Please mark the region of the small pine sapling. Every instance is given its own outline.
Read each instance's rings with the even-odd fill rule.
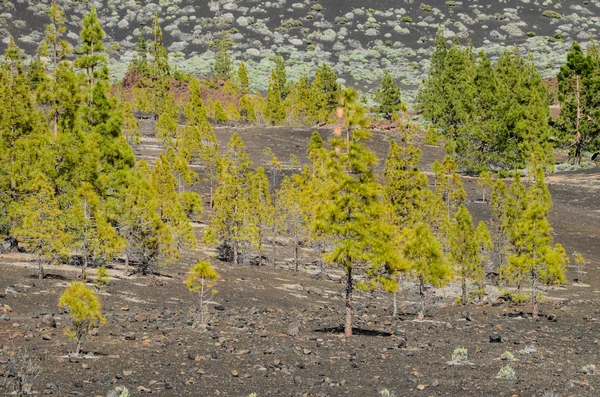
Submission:
[[[493,187],[494,183],[491,173],[487,171],[483,171],[485,172],[481,172],[477,181],[477,186],[481,189],[482,193],[482,202],[486,202],[487,200],[486,193]]]
[[[437,146],[439,143],[439,136],[433,124],[430,124],[426,132],[424,143],[425,145],[430,146]]]
[[[218,291],[214,288],[219,275],[208,261],[200,261],[191,268],[188,276],[185,282],[188,287],[189,291],[197,295],[199,309],[198,318],[200,326],[204,326],[204,308],[209,303],[213,301],[211,299]]]
[[[581,253],[575,253],[575,263],[577,267],[577,282],[580,283],[582,282],[582,277],[584,273],[584,270],[586,263],[585,259]]]
[[[110,283],[110,276],[109,276],[107,268],[104,266],[102,266],[97,269],[96,286],[98,288],[102,288]]]
[[[63,307],[68,308],[72,323],[71,328],[67,328],[65,332],[68,337],[76,342],[75,356],[79,355],[83,341],[91,329],[98,324],[104,324],[106,320],[102,315],[101,310],[101,304],[97,296],[81,282],[72,282],[65,290],[61,296],[59,302],[59,307]]]

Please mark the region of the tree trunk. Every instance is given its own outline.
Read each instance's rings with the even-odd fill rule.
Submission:
[[[393,296],[393,310],[392,317],[397,317],[398,313],[397,302],[397,291],[394,291]]]
[[[298,250],[299,242],[298,244],[298,239],[296,236],[295,240],[294,253],[294,258],[295,272],[298,272],[299,265],[298,254],[299,248]]]
[[[128,276],[129,264],[129,255],[127,254],[125,255],[125,259],[124,276],[126,277]]]
[[[532,315],[534,320],[538,320],[539,316],[539,303],[537,299],[536,287],[535,282],[535,276],[532,281],[532,294],[533,310]]]
[[[346,307],[345,330],[345,336],[352,336],[352,318],[353,314],[352,297],[353,286],[352,273],[352,269],[350,266],[347,270],[347,274],[346,297]]]
[[[466,305],[467,301],[467,286],[466,279],[463,275],[462,280],[462,298],[461,303],[462,305]]]
[[[574,164],[579,165],[581,161],[582,143],[582,137],[580,128],[581,118],[581,106],[580,83],[580,76],[576,76],[576,94],[577,106],[576,129],[576,136],[574,145],[575,147],[575,153]]]
[[[233,253],[234,257],[233,258],[234,265],[237,265],[238,263],[238,242],[236,241],[234,241],[233,248]]]
[[[419,321],[423,321],[424,320],[425,300],[424,285],[422,277],[419,277],[419,287],[420,303],[420,307],[418,315],[418,319]]]
[[[38,279],[41,280],[44,278],[44,273],[43,268],[41,255],[38,254]]]

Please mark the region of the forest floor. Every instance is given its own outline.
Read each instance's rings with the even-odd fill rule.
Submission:
[[[214,263],[221,276],[204,331],[192,325],[195,311],[194,300],[183,282],[190,264],[215,253],[203,247],[185,254],[177,264],[160,269],[160,275],[124,277],[120,264],[111,269],[111,284],[99,292],[107,322],[84,343],[85,357],[68,358],[73,345],[63,333],[69,318],[56,306],[61,291],[80,274],[78,268],[46,266],[47,277],[40,281],[35,278],[36,267],[31,256],[16,253],[0,255],[0,345],[8,351],[23,347],[34,361],[41,357],[41,374],[32,387],[37,393],[57,395],[106,396],[118,386],[127,386],[132,396],[155,394],[166,396],[246,396],[253,392],[260,396],[380,396],[385,388],[394,396],[597,396],[600,389],[600,376],[585,374],[581,368],[599,363],[600,326],[600,221],[600,168],[558,174],[547,178],[554,202],[551,218],[556,241],[564,245],[568,253],[581,252],[589,262],[582,283],[575,282],[577,272],[570,266],[567,287],[546,289],[539,322],[531,319],[529,305],[498,301],[495,287],[483,301],[461,306],[454,303],[458,290],[456,285],[429,291],[426,321],[416,322],[417,292],[410,282],[398,296],[400,316],[391,317],[392,296],[380,292],[356,293],[355,335],[346,338],[341,331],[344,311],[342,273],[337,269],[328,269],[329,279],[316,279],[315,252],[302,248],[302,267],[296,274],[291,267],[291,252],[285,246],[267,246],[268,263],[260,267]],[[238,131],[256,164],[267,163],[260,154],[268,146],[282,160],[295,153],[302,164],[311,130],[267,129],[251,128]],[[489,203],[483,203],[473,179],[465,178],[469,207],[475,220],[489,219]],[[391,133],[376,133],[369,145],[384,159]],[[159,151],[147,136],[137,152],[139,158],[150,158]],[[444,155],[440,148],[424,147],[423,168]],[[462,366],[451,362],[454,348],[468,348],[468,361]],[[513,380],[496,379],[499,370],[509,363],[518,377]],[[218,140],[224,145],[232,133],[232,128],[217,128]],[[56,329],[41,323],[42,315],[53,312],[57,325]],[[298,320],[299,335],[288,336],[288,327]],[[500,360],[507,350],[514,354],[515,361]],[[491,343],[491,334],[501,335],[501,343]],[[195,224],[199,233],[206,223]]]

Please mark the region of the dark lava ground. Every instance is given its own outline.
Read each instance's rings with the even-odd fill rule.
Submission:
[[[292,272],[289,249],[279,246],[274,257],[270,245],[266,255],[277,260],[260,268],[219,263],[215,265],[221,275],[214,304],[210,306],[207,331],[191,327],[195,300],[182,283],[190,264],[213,253],[205,248],[186,253],[178,264],[161,269],[161,275],[150,277],[123,277],[121,265],[111,270],[113,277],[109,286],[100,293],[107,321],[83,346],[89,356],[70,360],[68,354],[72,346],[63,332],[69,318],[56,306],[61,290],[79,275],[77,269],[66,266],[46,268],[50,276],[40,282],[33,277],[35,266],[25,254],[0,255],[0,345],[7,351],[23,347],[43,370],[32,388],[38,393],[55,395],[106,396],[118,386],[127,386],[132,396],[155,394],[163,396],[291,396],[378,396],[382,395],[407,396],[597,396],[600,383],[597,375],[583,374],[582,367],[599,363],[600,299],[598,184],[600,173],[596,167],[582,171],[559,174],[548,179],[555,205],[551,216],[556,238],[570,252],[581,251],[589,261],[582,284],[574,283],[575,271],[569,267],[569,286],[548,289],[540,310],[552,320],[531,321],[529,305],[499,304],[492,292],[484,304],[455,306],[456,286],[429,292],[430,309],[424,322],[414,321],[417,292],[410,282],[399,296],[400,317],[390,317],[391,297],[381,292],[356,294],[356,335],[346,339],[337,329],[343,322],[343,287],[338,269],[330,269],[331,280],[313,280],[315,252],[303,248],[301,272]],[[269,146],[282,160],[290,153],[303,154],[311,131],[272,128],[240,130],[254,160],[259,160],[264,147]],[[488,218],[488,204],[477,202],[480,197],[473,180],[465,179],[469,194],[469,206],[476,219]],[[516,357],[510,364],[516,373],[517,380],[494,379],[500,368],[509,363],[499,358],[508,350]],[[376,133],[370,145],[383,157],[388,144],[389,134]],[[468,364],[459,366],[449,363],[456,347],[468,348]],[[442,157],[441,150],[425,146],[424,165]],[[57,328],[41,325],[41,315],[54,312]],[[140,158],[153,152],[152,143],[147,137],[138,152]],[[297,320],[301,323],[299,336],[287,336],[288,326]],[[220,142],[226,142],[232,131],[225,128],[217,129]],[[500,334],[502,343],[490,343],[490,334]]]

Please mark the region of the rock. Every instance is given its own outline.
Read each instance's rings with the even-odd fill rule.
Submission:
[[[309,286],[304,288],[304,290],[309,294],[314,294],[319,296],[323,296],[325,293],[323,289],[316,287],[312,286]]]
[[[43,336],[42,334],[42,339],[48,341],[50,341],[52,339],[50,335],[46,334],[44,334]]]
[[[152,392],[151,389],[149,389],[143,386],[138,386],[137,389],[139,392],[146,393],[150,393]]]
[[[490,343],[500,343],[502,342],[501,335],[499,334],[492,334],[488,337],[490,338]]]
[[[233,377],[237,377],[239,376],[239,372],[236,370],[232,370],[231,373]]]
[[[421,391],[425,389],[426,387],[426,385],[420,384],[416,386],[416,389]]]
[[[41,321],[41,322],[44,326],[52,328],[56,328],[56,321],[52,314],[46,314],[42,316]]]
[[[557,322],[557,316],[554,314],[548,314],[547,317],[548,321]]]
[[[289,325],[287,329],[287,335],[294,337],[296,337],[300,335],[300,321],[298,320],[296,320]]]
[[[218,305],[214,306],[214,309],[218,311],[224,311],[225,309],[225,307],[221,305]]]
[[[466,312],[465,315],[465,319],[468,321],[473,321],[471,312]]]
[[[302,383],[302,378],[299,376],[295,376],[293,379],[295,385],[301,385]]]

